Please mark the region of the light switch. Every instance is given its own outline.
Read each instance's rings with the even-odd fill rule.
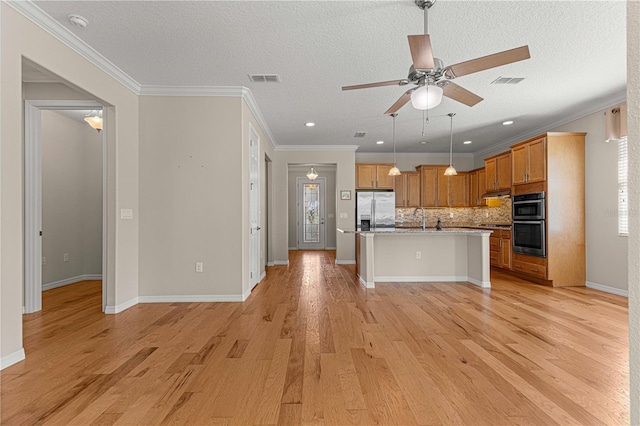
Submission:
[[[332,213],[329,213],[328,215],[328,219],[329,217],[330,219],[335,217],[336,216]]]
[[[340,219],[348,219],[348,214],[346,213],[340,213]]]
[[[133,209],[121,209],[121,219],[123,219],[128,220],[133,219]]]

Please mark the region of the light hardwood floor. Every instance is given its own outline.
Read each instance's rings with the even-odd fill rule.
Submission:
[[[123,424],[425,424],[506,425],[510,424],[609,425],[629,423],[627,299],[584,288],[555,289],[536,285],[493,271],[491,291],[460,283],[408,283],[378,284],[375,290],[366,290],[357,283],[353,266],[336,266],[334,252],[290,252],[290,266],[273,266],[245,303],[203,303],[139,304],[115,316],[100,313],[100,282],[86,282],[44,292],[43,312],[24,316],[24,341],[27,360],[1,371],[1,424]]]

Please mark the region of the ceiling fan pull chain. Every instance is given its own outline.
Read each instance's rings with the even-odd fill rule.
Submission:
[[[424,10],[424,33],[425,35],[429,34],[428,31],[428,13],[429,7],[425,7]]]

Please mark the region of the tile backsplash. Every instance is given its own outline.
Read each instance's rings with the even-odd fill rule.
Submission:
[[[499,207],[462,207],[424,208],[427,227],[435,227],[439,217],[444,227],[469,226],[473,226],[483,224],[511,224],[511,198],[503,198]],[[396,208],[396,226],[420,226],[422,219],[422,213],[420,209],[412,208]]]

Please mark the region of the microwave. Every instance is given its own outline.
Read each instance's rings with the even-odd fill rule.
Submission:
[[[512,217],[513,221],[522,220],[528,221],[529,220],[545,220],[545,192],[537,192],[528,194],[516,195],[512,197]]]

